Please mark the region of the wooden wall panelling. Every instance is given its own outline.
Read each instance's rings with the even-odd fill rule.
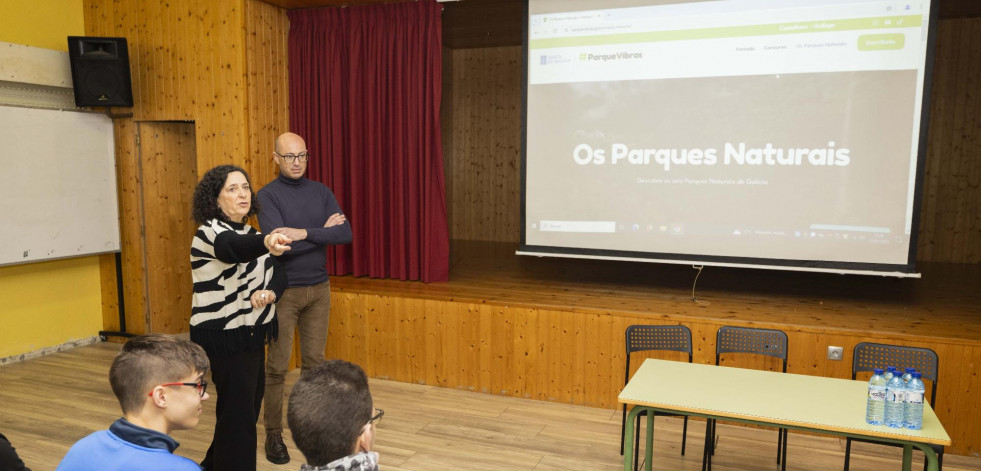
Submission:
[[[199,160],[198,164],[199,174],[203,175],[202,168],[209,168],[214,165],[203,165],[202,161],[205,153],[211,150],[202,145],[203,138],[212,125],[205,123],[206,119],[213,116],[216,105],[215,76],[214,65],[212,60],[210,35],[215,33],[214,26],[204,12],[187,5],[186,29],[188,40],[181,42],[188,46],[184,53],[188,64],[187,75],[181,79],[182,89],[189,99],[189,113],[195,121],[197,146]]]
[[[161,26],[160,30],[161,42],[159,47],[160,67],[160,77],[158,81],[161,86],[162,101],[160,115],[171,117],[168,119],[191,121],[190,116],[182,113],[184,100],[182,100],[184,82],[181,78],[180,60],[187,52],[187,43],[173,38],[179,38],[188,33],[183,27],[183,19],[188,7],[187,2],[183,0],[176,0],[165,2],[160,2]]]
[[[585,328],[590,334],[590,338],[584,351],[587,356],[585,362],[590,365],[584,385],[584,405],[599,406],[597,398],[606,396],[608,390],[617,390],[623,386],[623,374],[617,366],[617,360],[625,361],[625,353],[618,352],[617,347],[623,345],[617,338],[622,336],[627,326],[635,323],[606,314],[596,316],[595,322],[587,323]]]
[[[440,305],[437,310],[429,311],[433,314],[426,316],[427,338],[426,347],[437,347],[430,351],[423,352],[428,366],[426,379],[428,384],[432,384],[444,387],[454,387],[459,384],[454,375],[458,359],[456,348],[455,338],[452,334],[457,322],[457,313],[458,306],[444,306]]]
[[[191,307],[192,284],[189,260],[189,246],[197,226],[190,217],[193,193],[197,180],[194,127],[193,123],[177,122],[139,122],[140,159],[142,172],[145,235],[147,260],[146,265],[147,297],[149,317],[149,333],[176,333],[188,330]]]
[[[975,0],[943,0],[940,4],[940,18],[974,18],[981,17],[981,4]]]
[[[525,5],[523,0],[468,0],[463,2],[454,2],[444,3],[443,22],[443,43],[449,48],[479,48],[521,45]]]
[[[411,382],[416,378],[421,378],[425,376],[425,358],[419,354],[418,349],[412,347],[413,343],[425,337],[425,326],[426,318],[431,308],[434,303],[423,302],[423,310],[408,310],[402,307],[402,316],[401,327],[396,344],[400,347],[397,353],[400,364],[398,370],[400,374],[396,377],[398,381]]]
[[[454,226],[453,210],[454,194],[454,143],[454,114],[453,86],[454,82],[453,51],[444,46],[441,55],[443,80],[441,94],[440,120],[444,169],[444,179],[447,207],[447,225],[452,235]]]
[[[245,72],[244,29],[243,1],[232,2],[202,3],[200,8],[204,8],[206,13],[214,13],[204,17],[209,29],[205,30],[204,46],[213,58],[204,70],[202,79],[210,80],[212,101],[208,107],[196,111],[201,115],[197,119],[204,129],[204,134],[198,136],[199,159],[198,166],[200,174],[217,165],[232,163],[242,164],[248,152],[248,114]]]
[[[167,95],[172,98],[167,100],[167,114],[183,121],[194,121],[190,112],[190,108],[186,106],[187,101],[179,98],[186,93],[186,70],[183,59],[189,54],[188,50],[189,44],[184,41],[172,41],[165,41],[163,52],[167,59],[167,67],[166,74],[170,77],[167,81]],[[176,38],[185,37],[189,34],[185,24],[188,0],[175,0],[163,3],[167,10],[166,15],[169,20],[168,33]]]
[[[117,171],[117,180],[120,210],[121,261],[122,268],[124,309],[127,332],[138,334],[147,333],[145,286],[145,265],[143,245],[143,230],[142,195],[140,181],[140,172],[138,152],[136,144],[136,123],[130,119],[121,119],[114,122]],[[101,284],[111,283],[114,279],[115,269],[111,272],[101,271]]]
[[[936,351],[940,360],[940,370],[938,383],[937,412],[955,445],[955,454],[973,453],[976,457],[981,449],[978,441],[981,436],[981,413],[976,405],[981,402],[981,379],[978,374],[981,369],[981,347],[965,347],[950,345],[930,345]],[[971,444],[970,449],[956,444]]]
[[[981,263],[981,169],[977,156],[981,154],[981,108],[976,90],[981,86],[981,59],[977,48],[971,45],[981,40],[981,18],[942,20],[938,31],[936,56],[934,64],[934,81],[931,98],[930,132],[927,159],[925,166],[919,247],[921,260],[964,263]]]
[[[520,80],[521,72],[521,47],[497,47],[478,49],[458,49],[452,50],[448,78],[452,81],[450,99],[453,107],[451,122],[453,127],[444,131],[444,135],[450,135],[452,150],[450,202],[450,239],[501,241],[517,241],[519,236],[520,182],[520,149],[521,103]]]
[[[138,67],[133,68],[132,80],[139,83],[139,95],[134,89],[134,106],[135,118],[140,121],[158,119],[161,114],[157,111],[160,101],[153,98],[159,93],[157,89],[158,82],[153,78],[158,69],[155,58],[154,45],[160,41],[158,27],[163,18],[158,15],[154,15],[153,8],[158,2],[140,2],[135,6],[136,14],[129,26],[134,38],[129,40],[131,54],[135,51],[139,60]],[[151,17],[155,21],[148,21]]]
[[[553,401],[572,402],[574,397],[574,390],[579,389],[580,382],[576,382],[577,369],[580,377],[582,376],[581,368],[576,368],[581,362],[582,357],[573,357],[573,350],[581,340],[574,334],[575,330],[572,325],[574,319],[582,316],[569,316],[562,312],[549,310],[544,317],[546,335],[544,339],[543,350],[545,357],[545,366],[547,370],[542,372],[547,381],[546,387],[552,392],[552,396],[546,399]]]
[[[407,382],[416,382],[420,378],[426,378],[426,357],[421,355],[418,348],[413,348],[414,343],[426,338],[426,319],[433,313],[437,303],[433,301],[424,301],[422,310],[402,310],[407,329],[400,333],[399,341],[400,349],[399,354],[405,363],[400,369],[402,373],[397,380]]]
[[[502,394],[508,394],[502,386],[505,380],[512,374],[507,361],[513,356],[514,346],[511,340],[513,336],[513,325],[506,316],[506,308],[499,305],[481,305],[482,317],[479,334],[483,349],[484,361],[480,373],[481,384],[475,390],[483,393]]]
[[[623,384],[624,347],[623,338],[626,327],[633,324],[677,324],[669,319],[623,312],[535,308],[505,304],[426,299],[341,291],[334,291],[328,350],[329,358],[342,358],[361,364],[370,376],[518,397],[617,409],[616,399]],[[949,451],[963,455],[981,451],[981,411],[973,405],[980,401],[981,380],[978,376],[981,347],[968,342],[910,335],[900,339],[863,332],[844,331],[834,328],[807,329],[783,328],[789,337],[788,372],[850,379],[851,353],[857,342],[868,341],[906,345],[929,345],[942,358],[937,412],[955,443]],[[722,323],[706,319],[693,319],[682,322],[692,330],[696,362],[714,363],[715,333]],[[780,370],[780,361],[752,356],[727,355],[721,364],[739,367]],[[842,345],[846,357],[841,361],[826,360],[826,345]],[[754,326],[752,322],[734,320],[727,325]]]
[[[481,374],[486,368],[489,362],[485,355],[490,349],[482,346],[483,340],[478,336],[482,326],[489,322],[489,316],[490,310],[481,305],[472,303],[461,304],[455,309],[456,319],[456,326],[455,333],[451,331],[448,335],[455,340],[455,351],[451,353],[456,357],[454,361],[455,367],[465,373],[461,375],[455,375],[450,371],[445,372],[448,377],[455,377],[455,381],[450,385],[458,389],[478,391],[489,386],[481,380],[490,377]]]
[[[329,321],[329,325],[326,357],[331,358],[357,358],[356,346],[360,345],[354,342],[352,329],[365,324],[357,319],[359,312],[355,304],[361,298],[352,296],[338,296],[335,292],[331,297],[331,313]]]
[[[442,329],[443,322],[451,320],[445,313],[445,309],[442,303],[432,301],[423,303],[424,315],[423,319],[425,334],[421,345],[425,347],[424,351],[416,355],[423,357],[422,363],[424,367],[417,381],[426,384],[448,387],[441,372],[442,358],[446,358],[452,361],[453,354],[448,343],[443,343],[445,329]]]
[[[399,324],[399,313],[403,312],[400,307],[404,300],[400,298],[386,297],[377,299],[377,308],[370,311],[372,323],[364,329],[365,338],[377,339],[379,346],[384,345],[392,346],[394,348],[380,348],[373,351],[366,359],[369,365],[387,365],[395,373],[392,377],[399,377],[399,367],[398,354],[403,348],[397,343]]]
[[[142,2],[150,5],[148,9],[155,21],[146,21],[142,23],[149,27],[152,33],[151,56],[153,67],[151,79],[155,87],[153,120],[161,121],[179,119],[175,111],[178,97],[175,85],[173,59],[177,52],[173,46],[177,43],[170,39],[180,33],[175,28],[176,18],[179,14],[176,7],[177,2]]]
[[[103,330],[112,331],[120,331],[118,294],[115,257],[115,253],[103,254],[99,256],[101,301],[103,324]]]
[[[548,327],[547,311],[542,309],[530,309],[522,310],[517,316],[509,308],[508,315],[514,318],[515,334],[515,350],[517,354],[512,360],[511,371],[520,372],[514,382],[505,383],[505,387],[513,392],[515,396],[537,399],[545,399],[557,395],[549,388],[548,377],[548,370],[543,365],[547,358],[545,352]]]
[[[924,260],[963,263],[981,263],[981,167],[977,164],[981,153],[981,107],[976,90],[981,86],[981,56],[977,47],[971,45],[981,40],[981,18],[942,20],[938,31],[931,110],[928,154],[924,179],[923,220],[919,247],[925,252],[919,257]]]
[[[249,151],[245,156],[243,168],[247,170],[252,178],[254,187],[258,189],[276,177],[279,171],[272,159],[275,138],[281,133],[289,130],[288,69],[287,44],[289,25],[285,10],[257,0],[247,0],[245,4],[245,39],[249,129],[248,135]]]
[[[957,95],[961,97],[964,111],[962,126],[962,147],[961,151],[963,166],[957,182],[958,193],[959,212],[958,219],[961,223],[959,239],[955,245],[961,250],[961,254],[955,253],[950,257],[951,261],[964,261],[968,263],[981,263],[981,97],[977,91],[981,88],[981,54],[978,47],[967,47],[960,41],[960,62],[962,66],[960,88]],[[951,20],[951,26],[963,30],[967,41],[981,41],[981,18]]]
[[[160,120],[173,119],[165,111],[166,101],[174,99],[165,93],[166,78],[164,76],[165,71],[162,63],[164,59],[163,46],[166,39],[164,35],[164,28],[169,27],[168,20],[161,10],[161,2],[140,2],[137,11],[141,35],[139,43],[139,49],[142,55],[142,66],[139,71],[143,85],[140,101],[145,104],[140,120]]]

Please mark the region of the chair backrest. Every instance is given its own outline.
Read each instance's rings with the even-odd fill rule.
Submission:
[[[716,355],[716,365],[720,362],[720,355],[724,353],[746,353],[759,354],[783,359],[783,372],[786,372],[787,364],[788,340],[786,334],[779,330],[724,326],[717,331]]]
[[[631,353],[642,351],[661,350],[682,352],[688,354],[688,362],[692,363],[692,342],[691,333],[688,327],[681,325],[632,325],[627,328],[625,334],[626,355],[625,386],[629,379]]]
[[[863,342],[856,345],[853,351],[852,380],[857,379],[857,372],[872,371],[876,368],[885,368],[889,366],[896,366],[901,372],[906,368],[913,368],[922,374],[922,379],[932,381],[931,404],[935,404],[939,361],[937,354],[933,350],[926,348],[898,346],[894,345]]]

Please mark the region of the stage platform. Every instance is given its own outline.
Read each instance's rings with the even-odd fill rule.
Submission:
[[[616,407],[616,397],[623,384],[623,331],[629,324],[684,324],[693,331],[695,362],[714,363],[715,331],[724,324],[785,330],[789,338],[789,373],[848,378],[851,371],[851,350],[858,342],[867,341],[933,348],[941,358],[937,411],[954,442],[949,452],[968,455],[981,451],[981,413],[975,405],[981,401],[981,265],[921,264],[918,279],[712,267],[704,268],[691,295],[696,272],[691,266],[515,256],[516,244],[464,241],[452,241],[450,282],[428,283],[332,276],[333,306],[328,354],[360,362],[373,377],[602,407]],[[778,362],[736,358],[727,364],[775,369]],[[827,346],[844,346],[844,360],[827,360]]]

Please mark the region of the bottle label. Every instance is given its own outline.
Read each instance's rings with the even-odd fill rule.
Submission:
[[[883,389],[875,389],[869,388],[869,398],[873,400],[880,401],[884,401],[886,397],[886,391]]]
[[[907,391],[906,394],[906,403],[919,404],[923,403],[924,393],[920,391]]]
[[[887,390],[886,396],[886,400],[890,402],[904,402],[905,396],[905,392],[903,391]]]

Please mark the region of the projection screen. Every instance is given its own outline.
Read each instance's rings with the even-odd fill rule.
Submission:
[[[920,182],[926,142],[927,106],[936,10],[928,1],[786,0],[671,1],[643,0],[529,0],[526,27],[521,255],[616,259],[914,277]]]

